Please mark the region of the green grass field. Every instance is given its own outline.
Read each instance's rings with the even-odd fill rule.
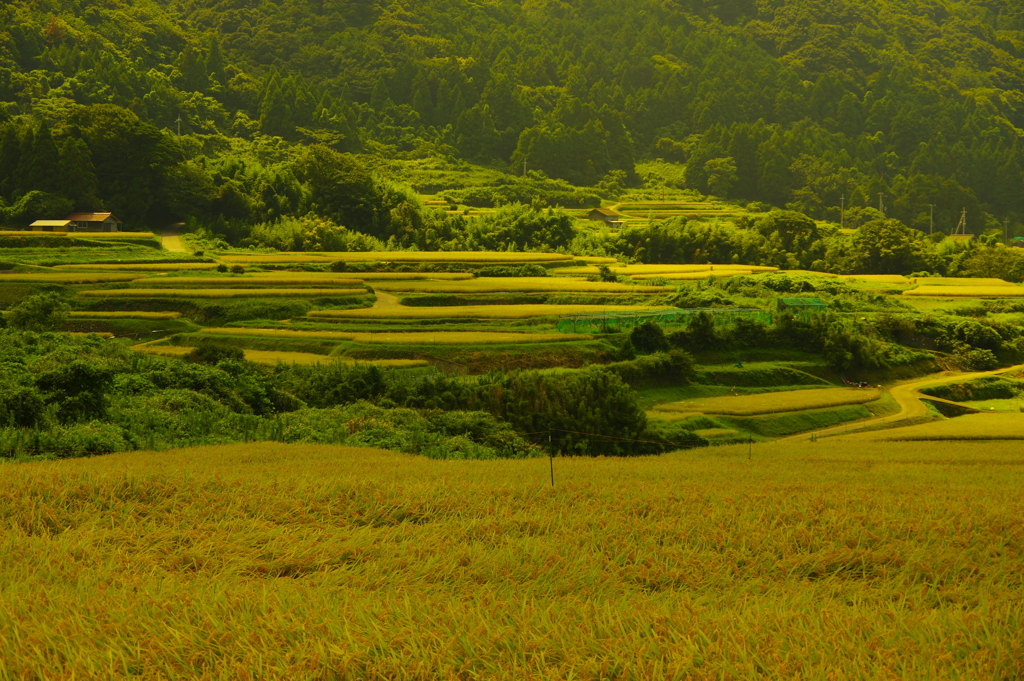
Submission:
[[[259,255],[237,254],[226,254],[221,257],[222,261],[229,263],[261,263],[272,264],[276,263],[329,262],[339,261],[356,262],[360,261],[379,262],[424,263],[470,263],[493,264],[516,263],[553,263],[573,260],[572,256],[553,253],[512,252],[498,251],[388,251],[386,252],[351,252],[283,253]]]
[[[537,343],[544,343],[589,340],[594,337],[588,335],[471,331],[424,331],[368,333],[352,332],[311,331],[280,329],[235,328],[202,328],[201,333],[214,336],[247,337],[303,340],[314,339],[348,341],[359,343],[399,345],[404,344],[473,345]]]
[[[194,288],[129,288],[123,289],[89,290],[78,293],[84,297],[109,298],[179,298],[183,299],[194,298],[255,298],[278,297],[333,297],[366,295],[367,290],[360,288]]]
[[[663,293],[673,289],[665,286],[640,286],[615,283],[581,281],[576,278],[544,277],[480,277],[471,280],[463,281],[419,281],[387,282],[374,284],[375,289],[383,291],[433,293],[481,293],[513,291],[518,292],[611,292],[634,293]]]
[[[1009,298],[1024,297],[1024,287],[1013,285],[965,285],[921,285],[914,289],[903,291],[902,295],[912,297],[938,297],[977,298]]]
[[[304,276],[296,274],[296,276],[287,277],[257,276],[242,276],[230,277],[226,276],[186,277],[149,277],[134,281],[132,285],[141,288],[163,287],[176,288],[244,288],[248,287],[257,288],[287,288],[346,287],[362,287],[364,282],[361,278],[338,276]]]
[[[756,678],[1013,679],[1024,674],[1021,646],[1024,539],[1023,463],[1017,447],[988,443],[885,443],[843,450],[822,442],[740,446],[634,459],[555,459],[553,488],[547,460],[438,461],[369,449],[261,443],[0,466],[3,560],[0,564],[0,659],[7,678],[238,678],[521,679],[752,679]]]
[[[844,387],[830,387],[765,393],[752,395],[730,395],[707,397],[658,405],[654,407],[654,411],[735,415],[754,415],[806,410],[853,404],[861,404],[879,399],[880,391],[876,389],[867,389]]]

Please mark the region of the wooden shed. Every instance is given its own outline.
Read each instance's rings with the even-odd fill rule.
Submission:
[[[41,232],[63,232],[74,231],[72,220],[37,220],[30,225],[30,231]]]
[[[616,223],[621,224],[623,216],[615,210],[603,208],[595,208],[590,211],[587,216],[587,219],[595,221],[601,221],[609,224]]]
[[[69,229],[68,231],[95,232],[114,232],[119,231],[122,221],[117,218],[111,213],[73,213],[67,217],[67,220],[73,222],[75,226],[73,230]]]

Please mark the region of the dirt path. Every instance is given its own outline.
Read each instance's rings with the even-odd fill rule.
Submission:
[[[395,295],[377,290],[376,292],[375,290],[376,300],[372,308],[388,308],[400,306],[399,298]]]
[[[819,430],[806,432],[780,439],[785,440],[805,439],[813,435],[820,437],[879,424],[911,419],[926,416],[929,411],[920,398],[919,389],[926,387],[959,381],[967,381],[982,377],[1003,374],[1024,369],[1024,364],[985,372],[952,373],[942,376],[932,376],[893,386],[889,391],[900,407],[900,412],[888,416],[859,421]]]
[[[172,225],[161,230],[161,239],[163,248],[169,252],[182,253],[186,253],[190,252],[185,247],[179,235],[178,229],[178,225]]]

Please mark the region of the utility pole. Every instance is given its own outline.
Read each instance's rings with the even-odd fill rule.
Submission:
[[[176,118],[177,128],[177,134],[179,142],[180,144],[181,134],[181,124],[182,120],[179,113],[179,115],[177,119]]]
[[[845,228],[845,193],[841,197],[841,228]]]
[[[883,218],[884,216],[883,197],[883,193],[879,191],[878,197],[879,195],[879,211],[882,215]]]
[[[1008,218],[1004,218],[1004,245],[1009,245],[1008,236]]]
[[[524,158],[523,165],[523,177],[526,177],[526,170],[527,162]]]

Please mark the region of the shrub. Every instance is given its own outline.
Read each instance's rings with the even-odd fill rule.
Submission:
[[[663,351],[669,347],[663,329],[656,322],[650,321],[645,321],[634,327],[630,334],[630,341],[638,352],[646,354]]]
[[[70,306],[61,300],[60,296],[54,293],[45,293],[28,297],[19,304],[10,310],[7,316],[10,326],[16,329],[38,332],[50,331],[62,324],[69,316]]]
[[[226,273],[230,270],[229,269],[227,265],[223,263],[219,263],[221,264],[218,264],[216,270],[221,273]]]
[[[239,264],[231,266],[230,272],[234,274],[244,274],[246,270],[244,266]]]
[[[215,365],[222,361],[244,361],[244,350],[238,347],[210,344],[202,344],[187,354],[184,358],[189,362],[201,364]]]
[[[36,390],[27,386],[15,385],[17,386],[3,386],[0,390],[0,426],[31,427],[35,426],[41,417],[44,406],[43,399]]]

